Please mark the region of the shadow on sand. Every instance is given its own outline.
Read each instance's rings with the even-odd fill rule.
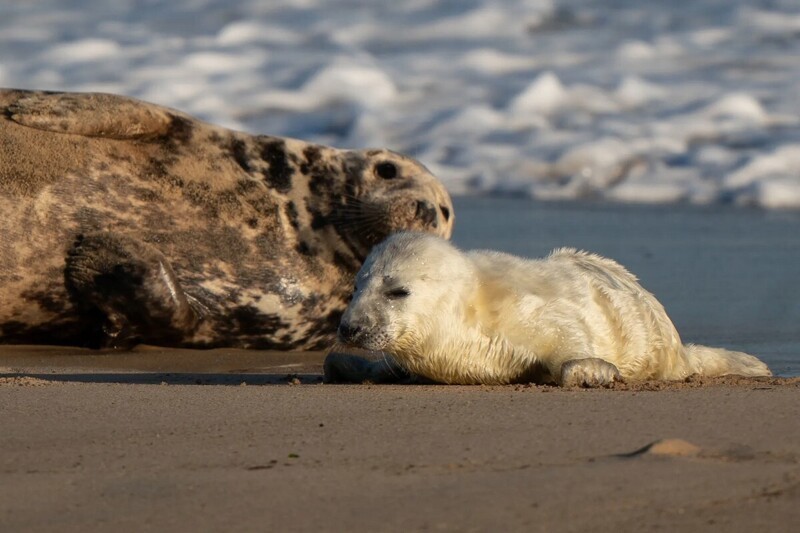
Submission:
[[[27,381],[69,383],[113,384],[176,385],[222,385],[231,386],[254,385],[294,385],[321,384],[323,380],[322,374],[312,373],[293,374],[281,373],[145,373],[111,372],[57,373],[15,372],[13,373],[0,373],[0,380],[13,383],[17,382],[22,386]]]

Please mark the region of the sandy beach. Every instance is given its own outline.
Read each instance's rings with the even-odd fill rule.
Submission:
[[[550,531],[599,532],[657,531],[794,532],[800,523],[800,119],[800,8],[792,1],[711,0],[679,4],[633,0],[484,0],[389,2],[190,0],[131,2],[41,0],[33,2],[0,1],[0,86],[60,91],[110,92],[151,101],[242,132],[290,137],[342,148],[388,147],[421,160],[454,195],[455,243],[462,248],[487,248],[538,258],[559,247],[575,247],[613,258],[628,268],[663,304],[684,341],[753,353],[767,363],[776,377],[699,379],[676,382],[617,383],[612,389],[590,390],[539,386],[335,385],[322,383],[324,353],[165,349],[149,346],[117,352],[61,347],[0,345],[0,532],[253,531]]]
[[[569,390],[532,386],[496,387],[334,385],[320,384],[322,354],[305,354],[289,368],[284,354],[261,353],[259,367],[233,366],[237,352],[200,352],[196,366],[217,371],[158,373],[104,365],[92,354],[94,368],[64,366],[64,358],[52,355],[52,367],[4,369],[0,378],[0,403],[3,407],[0,441],[0,528],[4,531],[199,531],[396,531],[419,530],[470,531],[623,531],[666,530],[791,531],[800,516],[797,504],[800,493],[800,378],[722,379],[670,384],[646,383],[609,390]],[[163,351],[149,349],[126,356],[143,369],[164,358]],[[31,364],[29,357],[11,357],[6,347],[4,361]],[[72,353],[75,363],[86,364],[86,355]],[[191,354],[172,353],[176,360]]]
[[[747,350],[762,357],[779,377],[758,379],[727,378],[670,383],[619,384],[612,390],[571,390],[534,386],[482,387],[343,385],[322,384],[323,353],[290,353],[231,350],[194,351],[141,347],[131,352],[99,352],[76,348],[7,346],[0,348],[0,531],[201,530],[252,531],[394,531],[417,530],[492,531],[595,531],[664,530],[791,531],[800,517],[800,341],[796,327],[800,313],[790,287],[800,258],[800,216],[727,209],[617,207],[457,198],[456,242],[463,247],[492,247],[529,256],[542,255],[557,246],[577,246],[609,255],[629,266],[662,301],[686,340]]]

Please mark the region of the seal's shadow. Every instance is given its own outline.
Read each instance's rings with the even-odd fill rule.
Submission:
[[[296,374],[274,373],[139,373],[110,372],[106,373],[8,373],[0,374],[0,378],[31,378],[44,381],[66,383],[118,384],[145,385],[221,385],[230,386],[253,385],[296,385],[321,384],[323,380],[322,374],[310,373]]]

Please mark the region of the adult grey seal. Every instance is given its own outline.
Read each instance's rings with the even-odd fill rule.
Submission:
[[[618,379],[641,379],[678,380],[693,374],[712,376],[731,374],[766,377],[771,373],[765,364],[749,354],[683,343],[663,307],[627,270],[612,260],[572,249],[558,249],[545,259],[529,260],[493,251],[462,252],[440,237],[401,231],[374,248],[357,275],[355,292],[339,327],[340,341],[365,349],[386,352],[400,367],[394,369],[389,358],[372,363],[337,352],[325,364],[329,379],[388,381],[407,372],[441,383],[472,384],[500,384],[531,381],[602,387]]]
[[[0,99],[0,342],[127,346],[139,342],[172,346],[317,349],[330,343],[350,295],[353,278],[372,246],[397,229],[414,229],[449,238],[453,223],[453,206],[445,189],[420,162],[388,150],[341,150],[281,137],[245,134],[205,123],[174,110],[116,95],[1,90]]]

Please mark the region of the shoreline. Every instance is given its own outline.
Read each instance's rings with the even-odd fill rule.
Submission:
[[[323,382],[323,364],[327,351],[292,352],[227,349],[195,350],[141,346],[129,351],[96,350],[69,347],[18,345],[0,345],[0,385],[25,385],[26,380],[34,380],[37,385],[67,383],[188,384],[220,385],[243,384],[266,385],[289,384],[317,384]],[[654,380],[618,382],[596,390],[623,391],[681,390],[708,387],[752,388],[757,387],[794,387],[800,385],[800,376],[743,377],[734,375],[715,377],[692,375],[683,380],[671,381]],[[531,384],[514,384],[497,386],[481,385],[475,386],[483,389],[534,388],[562,390],[584,390],[579,387],[561,387]],[[454,387],[459,385],[381,385],[373,386]]]

